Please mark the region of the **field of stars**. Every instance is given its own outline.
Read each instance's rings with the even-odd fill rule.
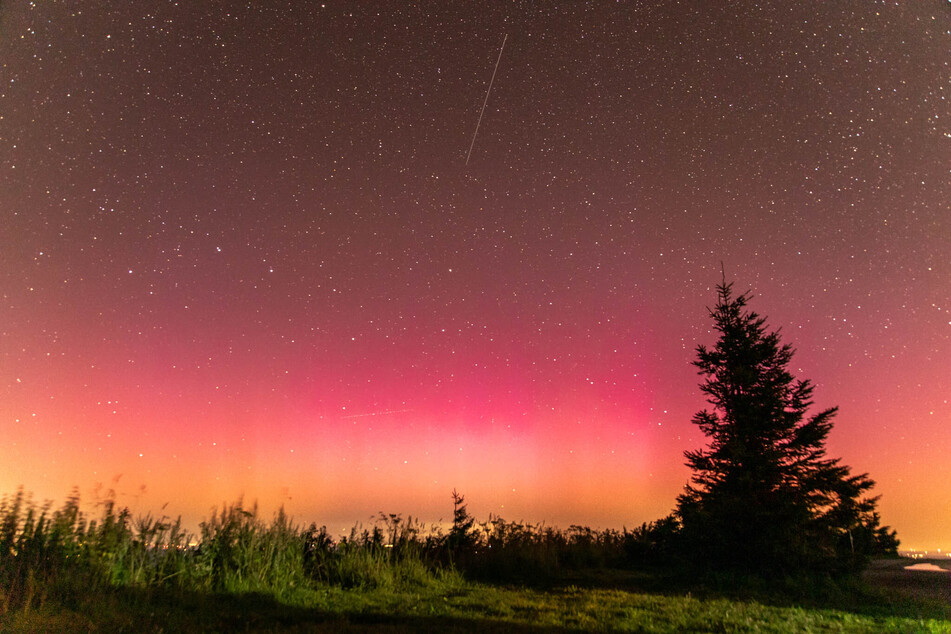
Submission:
[[[690,420],[705,405],[692,362],[698,345],[715,341],[708,313],[723,272],[796,350],[791,371],[816,383],[815,409],[840,406],[827,452],[875,480],[882,522],[896,529],[903,548],[951,548],[951,5],[944,1],[835,3],[812,2],[439,2],[137,3],[7,2],[0,5],[0,494],[23,487],[38,499],[63,500],[74,486],[89,505],[112,494],[136,512],[180,514],[191,527],[224,502],[257,500],[266,517],[281,504],[297,519],[343,531],[383,510],[435,522],[452,518],[451,490],[463,492],[476,518],[632,528],[670,513],[689,475],[682,453],[706,442]]]

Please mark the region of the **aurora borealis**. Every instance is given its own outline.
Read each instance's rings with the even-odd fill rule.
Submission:
[[[704,404],[692,362],[696,345],[714,341],[708,314],[722,270],[797,350],[793,370],[816,384],[816,408],[840,406],[828,452],[876,480],[882,522],[896,528],[904,549],[951,547],[951,8],[938,1],[910,3],[747,2],[541,3],[135,3],[5,2],[0,9],[0,491],[23,486],[40,498],[62,499],[75,484],[89,501],[111,489],[133,509],[181,514],[192,524],[238,495],[340,531],[383,510],[434,521],[451,517],[450,490],[463,491],[475,516],[607,527],[634,526],[666,515],[688,478],[682,452],[704,441],[689,419]],[[504,37],[505,45],[468,165],[465,161]]]

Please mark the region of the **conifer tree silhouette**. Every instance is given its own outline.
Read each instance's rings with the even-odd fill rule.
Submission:
[[[814,388],[808,380],[796,380],[787,368],[794,352],[789,344],[782,345],[778,331],[768,331],[765,319],[747,309],[749,293],[735,296],[725,278],[718,288],[718,302],[710,312],[719,337],[713,349],[698,345],[696,365],[702,378],[701,388],[713,409],[698,412],[692,420],[709,439],[708,447],[684,452],[693,475],[678,501],[676,514],[681,524],[682,545],[696,563],[711,569],[731,569],[754,573],[833,572],[860,569],[878,544],[897,549],[895,534],[878,525],[877,499],[865,496],[875,483],[865,474],[851,476],[849,468],[826,456],[825,445],[837,408],[833,407],[808,416]]]
[[[461,549],[470,548],[474,545],[475,539],[474,529],[475,519],[468,512],[464,496],[460,494],[454,489],[452,492],[453,506],[453,525],[449,534],[449,545],[451,549]]]

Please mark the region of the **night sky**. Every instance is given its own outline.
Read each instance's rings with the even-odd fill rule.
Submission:
[[[704,404],[693,361],[697,344],[715,341],[708,312],[722,271],[797,351],[791,370],[816,383],[816,409],[839,405],[828,453],[876,480],[883,522],[897,529],[904,549],[951,546],[951,4],[923,1],[904,3],[844,2],[424,3],[4,2],[0,13],[0,490],[62,500],[75,484],[90,503],[114,490],[120,503],[197,522],[215,506],[242,496],[340,532],[380,511],[451,520],[452,488],[464,493],[476,517],[628,528],[667,515],[689,477],[682,453],[706,441],[689,420]]]

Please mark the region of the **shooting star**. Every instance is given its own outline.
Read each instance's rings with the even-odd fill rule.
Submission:
[[[408,412],[412,412],[412,409],[399,409],[397,410],[388,410],[366,413],[349,415],[340,417],[341,420],[360,418],[375,416],[382,416],[395,414]]]
[[[507,38],[507,34],[505,34],[498,58],[489,84],[479,118],[467,156],[466,165],[467,167],[483,116],[486,106],[501,58]]]

